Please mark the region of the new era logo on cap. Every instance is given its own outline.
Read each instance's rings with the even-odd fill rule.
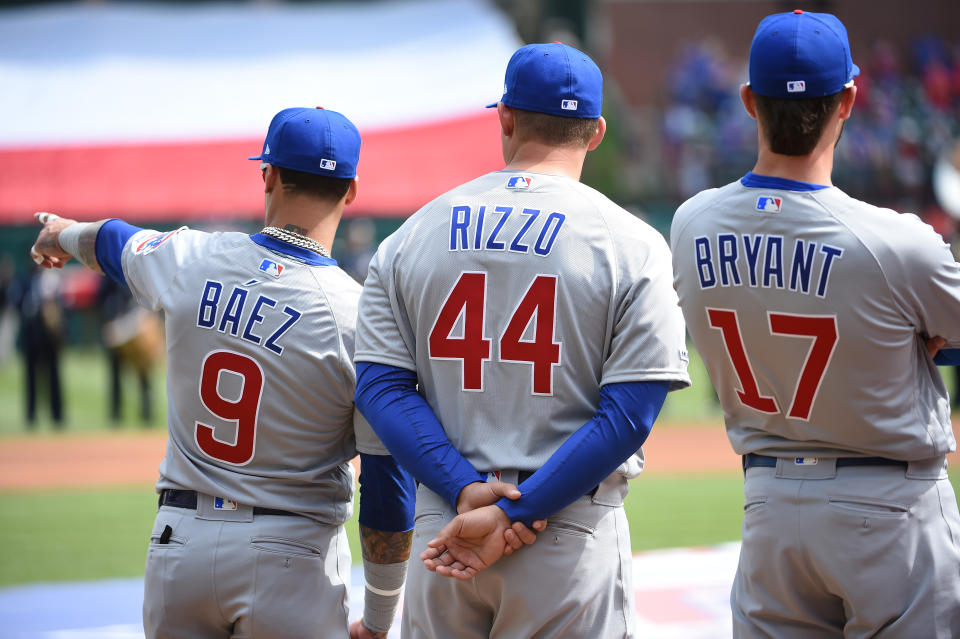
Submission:
[[[806,85],[805,81],[801,80],[797,80],[793,81],[787,81],[787,91],[790,93],[798,93],[806,91]]]
[[[336,161],[328,159],[321,159],[320,164],[320,168],[327,170],[335,170],[336,166]]]
[[[561,108],[565,110],[569,110],[576,111],[578,107],[577,100],[564,99],[561,103]]]
[[[511,189],[528,189],[532,181],[532,178],[524,176],[511,176],[506,184],[506,188]]]
[[[760,211],[773,212],[780,212],[781,208],[782,200],[781,198],[769,195],[762,195],[757,198],[756,209]]]

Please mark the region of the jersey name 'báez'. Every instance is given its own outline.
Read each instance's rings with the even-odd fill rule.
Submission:
[[[352,348],[355,336],[351,314],[355,312],[361,288],[331,260],[263,235],[208,233],[182,229],[168,233],[140,231],[127,242],[122,257],[124,275],[137,300],[149,309],[164,311],[168,349],[169,441],[157,488],[194,490],[211,495],[221,495],[245,504],[296,512],[335,526],[350,518],[354,478],[348,461],[355,455]],[[372,438],[364,452],[385,452],[362,418],[358,418]],[[311,393],[298,393],[305,379],[311,379]]]

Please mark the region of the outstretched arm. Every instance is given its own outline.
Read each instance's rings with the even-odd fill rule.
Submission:
[[[128,240],[136,233],[143,229],[116,219],[103,220],[91,223],[82,223],[45,212],[34,213],[34,219],[43,226],[30,252],[35,262],[45,268],[61,268],[72,257],[98,273],[107,275],[119,283],[126,285],[121,263],[122,250]]]
[[[412,540],[415,488],[412,476],[396,464],[395,460],[387,455],[361,454],[359,525],[366,587],[363,619],[351,623],[350,632],[351,639],[385,639],[392,623],[404,584]]]

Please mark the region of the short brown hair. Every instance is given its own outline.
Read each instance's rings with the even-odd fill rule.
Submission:
[[[521,140],[538,142],[552,146],[587,146],[596,132],[599,119],[573,118],[565,117],[513,108],[517,134]]]
[[[842,92],[816,98],[794,99],[775,98],[754,94],[758,118],[762,123],[771,149],[774,153],[792,156],[803,156],[811,153],[819,141],[829,117],[838,108]]]
[[[343,198],[347,194],[352,178],[337,178],[299,171],[277,166],[283,188],[288,191],[321,199],[336,202]]]

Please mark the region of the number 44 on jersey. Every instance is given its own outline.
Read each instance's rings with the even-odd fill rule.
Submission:
[[[491,340],[486,335],[487,274],[483,272],[463,272],[448,295],[435,320],[429,336],[428,352],[431,359],[459,360],[462,364],[462,390],[480,392],[484,391],[484,363],[491,359]],[[553,275],[537,275],[519,301],[498,341],[500,362],[523,364],[531,366],[531,385],[533,395],[553,395],[553,368],[561,362],[561,344],[555,340],[555,315],[557,288],[557,278]],[[536,322],[533,341],[521,339],[531,322]],[[462,316],[463,320],[462,338],[452,336],[453,330]]]

